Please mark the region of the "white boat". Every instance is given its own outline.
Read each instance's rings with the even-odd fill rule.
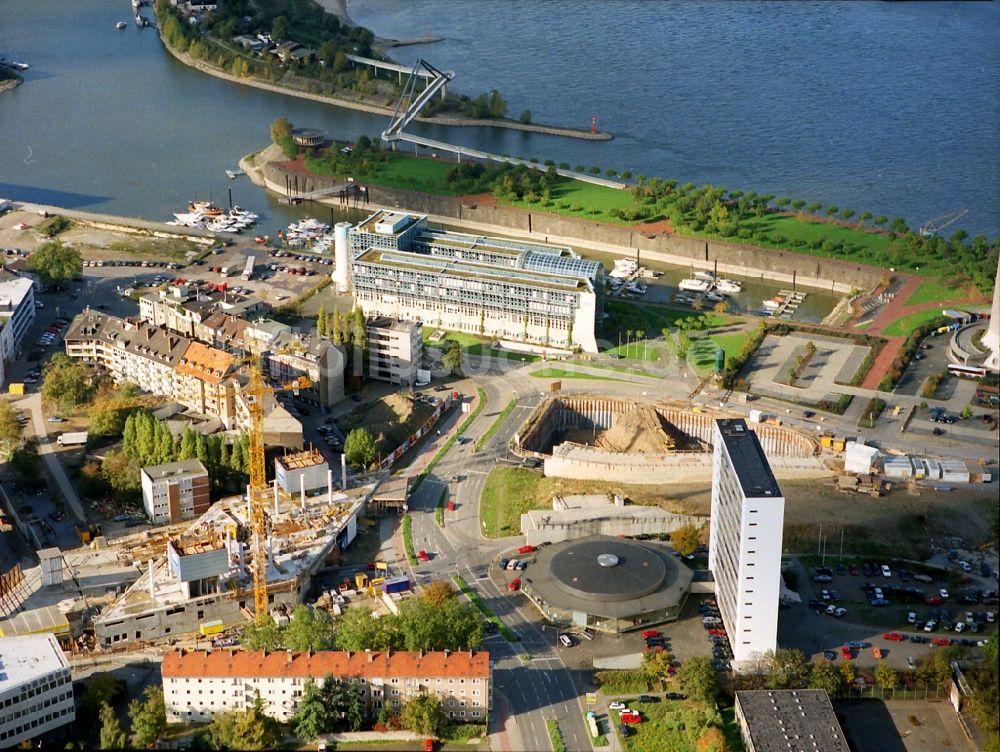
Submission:
[[[9,60],[5,58],[0,58],[0,65],[2,65],[18,71],[24,71],[28,70],[30,66],[28,64],[14,60]]]
[[[124,21],[120,21],[115,24],[116,29],[121,30],[125,29],[127,25]]]
[[[693,278],[698,279],[704,280],[710,284],[710,286],[715,284],[716,280],[714,273],[707,271],[699,271],[692,274]]]
[[[626,290],[637,295],[644,295],[647,291],[647,287],[645,284],[638,282],[628,282],[625,287]]]
[[[715,292],[711,291],[704,295],[705,300],[712,302],[720,302],[724,300],[724,296]]]
[[[742,289],[740,282],[725,278],[720,278],[716,280],[716,290],[724,294],[738,294]]]
[[[681,290],[693,292],[706,292],[711,288],[711,283],[701,278],[684,278],[678,284],[678,288]]]
[[[773,311],[778,309],[785,301],[784,297],[780,296],[775,296],[771,298],[763,301],[763,306],[766,310]]]

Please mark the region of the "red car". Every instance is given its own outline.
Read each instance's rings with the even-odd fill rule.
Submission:
[[[903,634],[896,632],[888,632],[883,634],[883,639],[891,641],[899,641],[901,642],[906,640],[906,638]]]
[[[625,713],[620,715],[620,722],[627,724],[641,724],[642,722],[641,716],[637,713],[633,712],[631,713]]]
[[[657,630],[646,630],[641,633],[644,638],[654,637],[661,636],[661,632]]]
[[[515,578],[510,582],[508,586],[508,590],[512,592],[519,590],[521,583],[520,578]]]
[[[858,576],[860,573],[859,567],[855,564],[851,564],[849,570],[851,575],[854,576]]]
[[[932,606],[937,606],[942,604],[942,600],[940,596],[930,596],[925,599],[925,604]]]
[[[727,636],[727,632],[723,629],[717,628],[710,628],[707,633],[712,636],[716,636],[723,637]]]
[[[526,545],[518,548],[517,551],[518,554],[526,554],[534,552],[534,547],[531,545]]]
[[[851,660],[853,657],[852,652],[850,648],[846,646],[842,646],[841,651],[842,657],[846,660]]]
[[[418,559],[425,562],[429,561],[429,556],[426,550],[422,549],[418,551],[417,556]]]
[[[938,646],[950,646],[951,642],[950,638],[941,637],[937,637],[931,641],[933,645]]]

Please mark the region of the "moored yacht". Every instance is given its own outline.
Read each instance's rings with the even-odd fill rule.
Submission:
[[[716,280],[716,290],[724,294],[736,294],[742,291],[742,285],[737,281],[725,278],[720,278]]]
[[[707,292],[711,287],[711,283],[704,279],[696,277],[682,279],[678,284],[678,288],[681,290],[693,292]]]

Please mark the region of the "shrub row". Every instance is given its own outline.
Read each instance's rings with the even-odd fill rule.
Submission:
[[[409,564],[414,567],[417,563],[417,560],[412,541],[412,520],[410,514],[405,514],[402,519],[402,529],[404,548]]]

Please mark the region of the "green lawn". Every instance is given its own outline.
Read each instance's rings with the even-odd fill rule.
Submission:
[[[905,336],[910,334],[913,330],[930,321],[942,315],[940,309],[932,308],[910,314],[894,321],[883,330],[883,334],[887,336]]]
[[[734,316],[712,312],[699,313],[640,303],[631,303],[609,300],[605,304],[605,312],[609,315],[601,327],[601,338],[612,344],[610,352],[624,355],[625,345],[631,331],[631,338],[636,339],[638,330],[643,332],[643,338],[651,339],[661,336],[663,328],[675,329],[680,321],[689,319],[693,322],[699,322],[699,329],[703,330],[726,325],[740,320]],[[642,358],[641,344],[635,357]],[[647,347],[647,360],[654,360],[649,356]]]
[[[909,297],[905,302],[905,306],[916,305],[930,302],[956,300],[968,297],[968,292],[947,285],[935,282],[923,282],[918,287]]]
[[[739,354],[744,346],[750,335],[746,332],[736,332],[736,333],[716,335],[710,335],[709,339],[726,352],[727,360]]]
[[[695,752],[698,748],[698,741],[710,726],[717,726],[726,737],[731,749],[736,752],[744,749],[731,711],[727,714],[701,702],[691,701],[668,701],[652,704],[636,704],[633,698],[623,698],[629,701],[629,706],[641,714],[643,722],[632,726],[632,732],[628,738],[622,740],[622,745],[626,752],[661,752],[665,750],[672,752]]]
[[[480,516],[483,523],[483,535],[488,538],[496,538],[520,534],[520,515],[533,509],[544,508],[544,505],[534,503],[537,487],[542,478],[541,474],[536,471],[521,468],[498,466],[491,471],[484,485],[481,496]]]
[[[545,368],[530,372],[531,376],[539,378],[570,379],[581,379],[622,382],[627,380],[604,376],[596,375],[575,371],[571,371],[559,368]]]
[[[628,190],[612,188],[585,182],[563,178],[556,183],[551,192],[551,199],[548,205],[544,205],[540,202],[532,203],[521,200],[510,201],[506,200],[500,202],[505,205],[586,219],[615,224],[633,224],[614,217],[609,213],[611,209],[626,209],[634,206],[634,199]]]
[[[632,341],[627,344],[612,348],[606,351],[609,354],[616,354],[623,358],[637,360],[641,360],[652,362],[659,360],[659,350],[646,342],[645,341]]]
[[[693,340],[690,352],[696,366],[702,369],[714,368],[716,353],[719,348],[725,351],[727,361],[741,352],[748,337],[746,332],[737,332],[732,334],[710,335],[698,338]]]
[[[436,341],[431,341],[430,337],[437,329],[424,327],[422,336],[425,346],[441,347],[446,339],[452,339],[458,342],[461,348],[465,350],[468,355],[480,357],[487,356],[495,357],[511,361],[535,362],[541,360],[541,356],[525,353],[516,353],[512,351],[500,349],[495,349],[490,346],[494,339],[456,331],[444,330],[446,334],[444,340]]]

